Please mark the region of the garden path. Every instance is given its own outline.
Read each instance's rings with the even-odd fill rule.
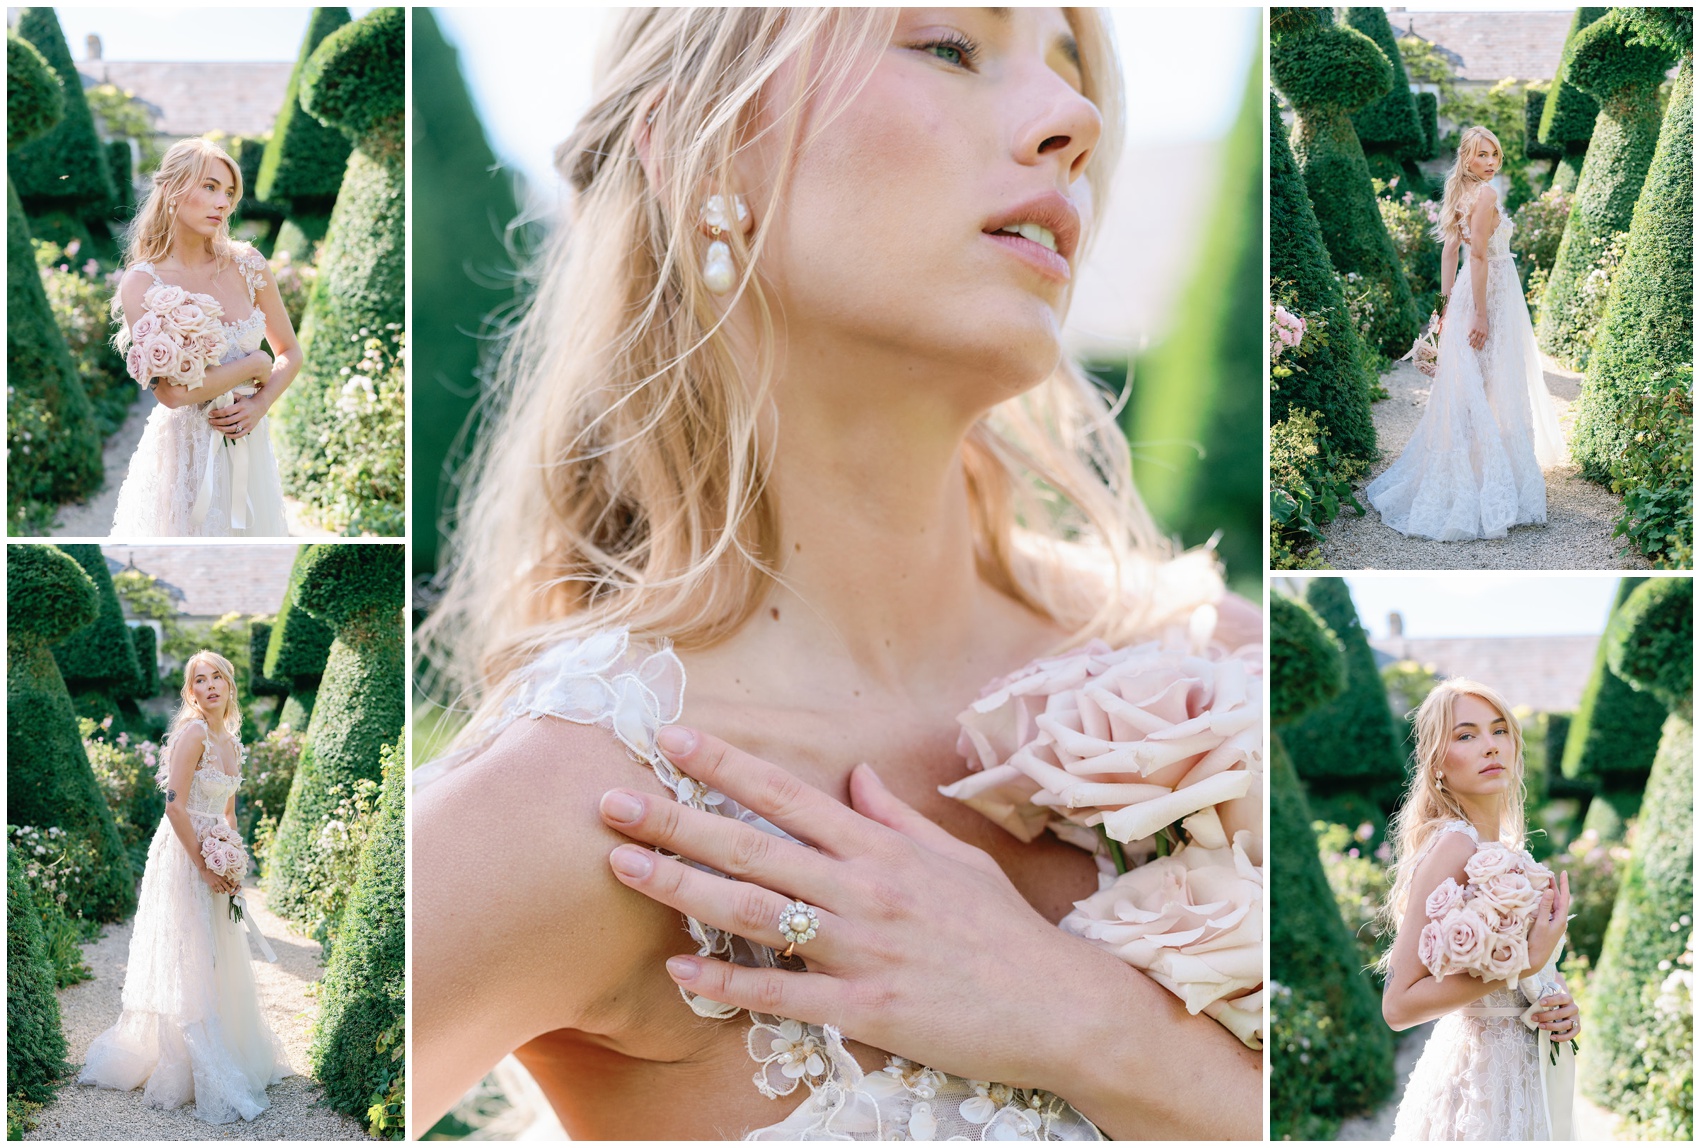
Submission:
[[[365,1131],[358,1122],[321,1104],[322,1089],[313,1078],[299,1074],[269,1089],[270,1107],[253,1121],[211,1126],[195,1117],[192,1105],[168,1112],[147,1107],[140,1091],[125,1092],[66,1084],[52,1103],[41,1109],[28,1140],[365,1140]],[[323,974],[320,945],[295,933],[267,909],[264,892],[250,881],[244,891],[246,904],[279,957],[276,965],[257,960],[252,964],[264,1017],[285,1045],[291,1066],[305,1074],[310,1033],[320,1007],[312,988]],[[102,939],[82,946],[94,978],[57,992],[69,1059],[80,1066],[90,1042],[118,1018],[133,920],[107,928]]]
[[[1339,570],[1368,569],[1509,569],[1532,570],[1591,569],[1646,569],[1649,565],[1641,555],[1619,556],[1625,544],[1611,533],[1622,512],[1622,499],[1605,487],[1584,479],[1574,464],[1546,471],[1548,516],[1546,525],[1514,527],[1505,539],[1444,542],[1402,536],[1384,525],[1379,515],[1362,496],[1363,488],[1397,459],[1416,428],[1427,401],[1431,381],[1410,363],[1398,362],[1380,377],[1391,397],[1373,404],[1372,413],[1382,458],[1357,485],[1356,492],[1367,512],[1362,518],[1348,507],[1324,530],[1325,540],[1316,553],[1324,567]],[[1568,441],[1573,431],[1575,405],[1580,392],[1581,375],[1567,371],[1543,355],[1547,391]]]
[[[144,397],[133,405],[124,423],[107,439],[102,452],[104,479],[102,488],[86,502],[60,506],[51,537],[107,539],[111,529],[119,491],[128,468],[128,463],[140,441],[154,403]],[[287,496],[285,502],[288,528],[291,537],[334,537],[312,521],[304,504]]]

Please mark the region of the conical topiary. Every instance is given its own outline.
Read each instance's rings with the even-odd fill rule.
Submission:
[[[23,864],[9,842],[6,847],[8,873],[7,892],[7,1096],[40,1105],[52,1099],[71,1066],[65,1062],[66,1046],[55,989],[56,980],[37,910],[23,873]]]
[[[1608,661],[1609,642],[1603,636],[1596,652],[1594,666],[1568,734],[1562,765],[1563,776],[1575,780],[1589,781],[1608,791],[1640,792],[1657,750],[1666,707],[1649,695],[1637,691],[1613,671]],[[1621,579],[1607,628],[1609,632],[1629,597],[1646,580],[1638,578]]]
[[[260,160],[253,187],[255,197],[286,209],[306,236],[322,238],[344,174],[352,143],[346,135],[303,111],[300,104],[302,74],[309,58],[326,36],[351,22],[347,7],[315,7],[312,13],[287,85],[285,97]]]
[[[52,651],[66,685],[73,695],[92,693],[111,700],[143,696],[144,684],[130,629],[125,620],[107,562],[98,544],[68,544],[58,547],[81,566],[95,587],[98,605],[96,619],[55,644]]]
[[[1611,9],[1603,7],[1584,7],[1576,10],[1566,36],[1565,45],[1557,72],[1544,101],[1538,127],[1538,142],[1559,154],[1549,186],[1568,192],[1575,191],[1599,109],[1598,101],[1570,81],[1568,62],[1570,45],[1579,32],[1606,14]]]
[[[1406,179],[1405,161],[1427,158],[1430,148],[1392,27],[1383,7],[1347,7],[1342,10],[1344,23],[1369,37],[1386,57],[1392,70],[1392,83],[1386,94],[1352,114],[1351,119],[1373,176],[1390,181]]]
[[[9,149],[7,160],[8,175],[30,217],[61,213],[72,230],[55,239],[89,238],[87,223],[104,219],[112,210],[117,199],[104,147],[55,12],[53,8],[27,8],[20,11],[16,24],[17,35],[32,44],[56,75],[63,95],[63,117],[45,134]]]

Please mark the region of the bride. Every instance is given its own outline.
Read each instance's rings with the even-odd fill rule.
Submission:
[[[111,534],[127,538],[170,536],[287,536],[283,494],[265,415],[300,369],[303,356],[276,284],[263,257],[250,246],[230,239],[227,223],[243,194],[241,170],[225,152],[208,140],[191,137],[171,146],[153,177],[153,189],[130,227],[123,274],[111,311],[120,328],[112,340],[132,378],[158,398],[120,490]],[[272,357],[259,349],[262,337],[272,345]]]
[[[261,1015],[245,932],[231,907],[240,885],[208,867],[203,858],[202,840],[221,823],[236,833],[235,803],[245,751],[236,736],[241,723],[231,664],[216,652],[201,650],[185,664],[181,705],[172,722],[157,782],[166,792],[166,810],[151,843],[138,900],[123,989],[121,1018],[91,1044],[78,1083],[125,1090],[143,1087],[148,1105],[168,1110],[194,1101],[198,1118],[214,1124],[253,1119],[268,1107],[267,1087],[293,1074],[282,1046]],[[246,921],[270,960],[270,951],[252,923]]]
[[[506,410],[493,416],[462,505],[453,577],[420,640],[478,709],[454,753],[414,774],[413,1119],[428,1128],[510,1051],[530,1070],[573,1139],[1245,1137],[1261,1135],[1260,1057],[1140,972],[1054,926],[1098,881],[1093,856],[1047,835],[1024,843],[937,791],[963,774],[956,717],[989,679],[1096,635],[1120,643],[1220,611],[1223,642],[1256,641],[1261,618],[1223,590],[1208,553],[1170,560],[1131,486],[1127,448],[1099,392],[1061,355],[1060,330],[1120,129],[1119,76],[1102,17],[1087,9],[635,9],[619,18],[591,109],[556,154],[575,195],[571,228],[557,229],[501,369]]]
[[[1468,972],[1432,977],[1418,956],[1418,938],[1426,923],[1429,898],[1448,878],[1466,884],[1466,864],[1484,843],[1501,842],[1519,851],[1524,848],[1523,745],[1520,728],[1500,695],[1479,683],[1456,678],[1437,685],[1416,713],[1417,765],[1391,833],[1395,846],[1392,892],[1383,917],[1397,935],[1385,962],[1384,1017],[1395,1031],[1438,1020],[1411,1075],[1397,1113],[1393,1140],[1569,1140],[1574,1064],[1570,1051],[1556,1052],[1549,1045],[1574,1041],[1581,1031],[1578,1007],[1555,970],[1569,909],[1568,874],[1563,874],[1541,900],[1528,940],[1529,968],[1538,971],[1515,984],[1487,982]]]
[[[1463,130],[1455,162],[1445,184],[1435,236],[1442,241],[1442,295],[1446,299],[1439,328],[1438,365],[1422,419],[1400,457],[1367,487],[1366,496],[1387,524],[1402,534],[1444,541],[1505,537],[1510,526],[1546,522],[1546,493],[1542,470],[1566,462],[1566,444],[1545,388],[1541,359],[1509,246],[1512,224],[1490,183],[1504,161],[1497,137],[1483,126]],[[1459,269],[1460,247],[1468,253]]]

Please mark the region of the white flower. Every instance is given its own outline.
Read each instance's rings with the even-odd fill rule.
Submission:
[[[926,1101],[919,1101],[912,1107],[907,1126],[911,1139],[917,1141],[932,1141],[937,1133],[937,1120],[930,1103]]]
[[[758,1089],[769,1098],[788,1095],[796,1089],[799,1081],[807,1080],[812,1088],[816,1080],[825,1076],[828,1067],[827,1050],[821,1031],[791,1019],[782,1019],[776,1024],[761,1022],[752,1025],[747,1036],[748,1053],[761,1065],[753,1079]]]
[[[984,1124],[992,1120],[1000,1110],[1009,1104],[1014,1097],[1014,1090],[1007,1085],[978,1081],[969,1082],[976,1094],[961,1103],[960,1112],[963,1119],[976,1124]]]

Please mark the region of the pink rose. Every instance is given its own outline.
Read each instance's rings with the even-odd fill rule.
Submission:
[[[1451,911],[1440,921],[1441,964],[1448,972],[1469,971],[1480,967],[1487,955],[1491,932],[1485,920],[1467,904]]]
[[[1529,966],[1528,942],[1521,929],[1507,932],[1497,932],[1492,935],[1485,959],[1479,971],[1483,979],[1490,982],[1504,981],[1509,982],[1515,981]]]
[[[1421,931],[1418,941],[1418,958],[1421,964],[1429,970],[1434,977],[1439,978],[1445,975],[1443,969],[1444,949],[1441,924],[1437,921],[1431,921]]]
[[[1453,878],[1448,877],[1431,893],[1425,904],[1425,914],[1432,921],[1442,920],[1448,913],[1462,904],[1464,900],[1464,891]]]
[[[1486,879],[1479,883],[1477,896],[1495,911],[1505,917],[1525,920],[1540,902],[1542,894],[1536,890],[1526,875],[1519,871],[1510,871]]]
[[[180,348],[174,339],[162,333],[156,333],[143,347],[142,352],[145,365],[152,376],[170,376],[174,374],[178,353]]]
[[[188,294],[183,288],[157,281],[144,295],[144,304],[148,309],[162,313],[169,313],[186,301]]]
[[[204,321],[205,315],[200,306],[192,302],[186,301],[172,309],[169,316],[171,321],[181,330],[186,332],[197,331]]]
[[[139,384],[145,386],[151,376],[148,372],[142,349],[133,343],[126,352],[125,359],[127,374]]]
[[[1466,863],[1465,872],[1470,881],[1479,884],[1487,878],[1499,876],[1521,868],[1521,855],[1499,842],[1483,842]]]
[[[152,312],[145,312],[133,325],[131,331],[132,342],[143,342],[153,335],[159,328],[159,322],[157,316]]]

